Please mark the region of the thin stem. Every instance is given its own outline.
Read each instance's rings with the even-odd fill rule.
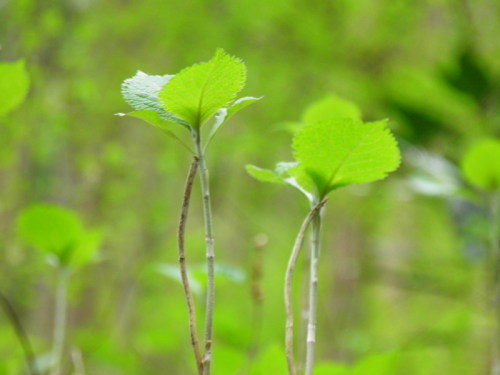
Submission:
[[[490,236],[492,267],[492,289],[493,297],[494,327],[492,341],[492,364],[491,375],[500,375],[500,254],[499,231],[499,215],[500,217],[499,197],[498,193],[493,193],[489,201],[491,211]]]
[[[198,166],[198,157],[194,155],[188,174],[185,185],[184,195],[179,223],[178,230],[178,248],[179,264],[182,282],[188,310],[190,336],[199,375],[203,374],[203,362],[199,344],[196,321],[196,317],[195,306],[193,296],[191,291],[186,263],[185,250],[185,230],[192,189]]]
[[[314,215],[312,222],[311,247],[310,272],[309,297],[309,307],[307,333],[307,343],[305,369],[305,375],[313,375],[315,349],[316,335],[317,307],[318,273],[318,263],[320,251],[321,211],[316,215]]]
[[[212,218],[208,171],[206,165],[205,157],[201,143],[200,134],[198,130],[193,130],[193,139],[196,147],[197,155],[199,159],[199,170],[202,194],[203,210],[204,215],[205,233],[207,272],[207,283],[204,338],[205,342],[205,351],[203,361],[203,375],[209,375],[211,370],[213,335],[213,314],[215,294],[215,267],[214,242]]]
[[[297,235],[289,260],[285,276],[285,280],[284,295],[286,316],[285,339],[286,356],[289,375],[294,375],[297,373],[295,365],[293,350],[293,334],[294,322],[292,300],[293,277],[299,253],[303,244],[306,232],[313,218],[318,215],[319,211],[327,201],[323,200],[312,208],[307,215],[302,224]]]
[[[85,369],[84,362],[82,356],[82,354],[80,350],[76,348],[73,348],[71,352],[71,356],[74,370],[74,374],[72,375],[85,375]]]
[[[27,367],[30,375],[39,375],[38,370],[35,365],[35,358],[33,349],[28,336],[20,319],[14,307],[7,297],[0,292],[0,303],[11,323],[14,329],[17,338],[20,344],[23,351]]]
[[[54,322],[53,341],[53,346],[52,353],[54,366],[51,372],[51,375],[62,375],[64,347],[65,345],[66,327],[67,301],[67,289],[70,271],[64,267],[58,270],[58,278],[56,294]]]

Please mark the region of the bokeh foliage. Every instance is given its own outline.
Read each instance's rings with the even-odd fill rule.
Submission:
[[[448,0],[415,2],[404,0],[221,1],[33,0],[7,0],[0,11],[0,62],[25,61],[32,87],[25,104],[0,119],[0,290],[14,302],[39,355],[50,349],[53,274],[41,254],[22,244],[14,224],[19,213],[33,202],[51,202],[74,209],[89,227],[103,227],[102,262],[86,268],[72,281],[69,316],[71,345],[82,352],[88,374],[156,374],[160,367],[172,375],[193,372],[182,292],[179,283],[157,272],[158,263],[176,263],[175,231],[185,171],[191,157],[168,137],[134,119],[112,116],[128,110],[120,95],[120,83],[139,69],[149,74],[173,74],[185,66],[209,59],[218,47],[244,60],[248,68],[247,85],[242,94],[266,97],[226,125],[213,142],[209,159],[214,206],[217,260],[247,274],[245,282],[222,282],[217,292],[215,374],[266,374],[282,372],[285,364],[277,359],[283,343],[282,277],[294,235],[307,208],[292,191],[259,184],[246,175],[244,164],[269,165],[276,160],[290,160],[290,130],[310,103],[329,94],[358,103],[365,122],[387,117],[404,150],[403,166],[391,179],[373,186],[346,188],[331,198],[325,221],[325,242],[331,245],[322,255],[318,343],[320,361],[339,363],[338,370],[320,370],[351,374],[372,360],[371,375],[383,360],[394,359],[391,373],[410,375],[448,374],[467,375],[487,374],[490,359],[489,342],[492,321],[488,298],[488,216],[481,192],[466,184],[457,166],[477,139],[499,136],[498,93],[498,2],[491,0]],[[23,368],[22,356],[6,319],[0,319],[0,373],[19,374]],[[203,229],[200,205],[194,199],[189,223],[188,256],[195,269],[203,260]],[[453,185],[445,194],[423,195],[422,181],[428,182],[445,162]],[[262,257],[261,302],[251,291],[254,258]],[[306,280],[305,269],[298,285]]]

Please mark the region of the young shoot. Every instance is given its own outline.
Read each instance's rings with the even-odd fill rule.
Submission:
[[[136,110],[125,115],[139,118],[162,130],[168,135],[180,142],[182,146],[193,154],[193,160],[187,178],[178,229],[178,248],[179,266],[188,310],[191,341],[198,371],[198,374],[209,375],[211,370],[213,339],[213,314],[215,294],[215,262],[214,239],[208,169],[206,163],[206,151],[213,137],[227,120],[240,110],[259,99],[254,97],[243,97],[236,100],[236,95],[243,89],[246,78],[246,66],[241,60],[225,53],[222,49],[218,49],[210,61],[193,65],[182,70],[175,75],[148,75],[140,71],[133,77],[124,81],[122,88],[123,98]],[[205,308],[204,351],[202,356],[199,344],[193,298],[189,281],[184,245],[184,231],[191,194],[192,183],[198,170],[199,173],[202,197],[205,232],[207,284]],[[211,123],[210,131],[201,131]],[[184,135],[189,135],[191,142],[185,140]]]
[[[395,139],[387,127],[387,120],[365,123],[360,120],[360,112],[354,104],[332,95],[311,105],[305,112],[302,120],[303,124],[295,134],[293,141],[294,162],[278,163],[274,170],[268,170],[249,165],[246,170],[258,180],[292,186],[305,195],[309,202],[310,209],[299,231],[289,261],[285,278],[285,302],[286,316],[285,345],[288,370],[290,375],[298,374],[293,352],[293,321],[292,288],[295,266],[306,231],[311,225],[310,268],[307,338],[306,343],[305,375],[313,375],[316,338],[317,294],[318,286],[318,269],[320,250],[321,224],[321,212],[329,194],[336,189],[353,184],[367,183],[385,178],[389,172],[395,171],[400,163],[400,154]]]
[[[101,235],[99,231],[87,229],[76,215],[71,211],[59,206],[47,204],[35,204],[25,209],[18,218],[18,230],[20,238],[27,244],[41,251],[46,257],[48,262],[56,268],[56,284],[53,331],[53,339],[51,357],[51,375],[62,375],[64,371],[64,365],[66,354],[66,341],[67,299],[69,280],[73,273],[96,259],[101,240]]]
[[[463,174],[468,183],[478,190],[481,197],[483,197],[489,212],[489,245],[490,247],[488,264],[489,268],[491,289],[488,294],[492,296],[493,326],[491,344],[491,374],[500,374],[500,232],[499,228],[500,224],[500,140],[493,138],[486,138],[475,142],[467,151],[462,161],[462,168]]]

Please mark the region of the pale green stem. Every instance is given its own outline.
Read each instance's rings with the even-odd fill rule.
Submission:
[[[315,206],[313,206],[304,220],[297,235],[289,260],[285,276],[284,296],[286,317],[285,336],[285,340],[286,356],[289,375],[294,375],[298,372],[295,367],[294,354],[293,348],[294,344],[294,323],[292,297],[293,279],[297,261],[304,239],[307,230],[314,217],[318,215],[327,200],[323,200]]]
[[[70,271],[66,268],[61,268],[58,270],[57,281],[57,286],[55,300],[54,328],[53,333],[53,350],[52,348],[53,368],[50,375],[61,375],[63,368],[63,359],[65,343],[66,329],[67,299],[68,279],[69,281]]]
[[[197,155],[199,159],[199,169],[202,197],[204,218],[205,230],[206,256],[207,266],[207,283],[204,338],[205,342],[205,351],[203,361],[203,375],[209,375],[211,370],[213,338],[213,316],[215,293],[215,264],[213,226],[212,219],[211,203],[209,185],[209,179],[204,152],[201,143],[199,131],[193,131],[193,139],[195,144]]]
[[[316,335],[317,311],[318,278],[318,263],[320,252],[321,213],[321,212],[313,217],[311,225],[312,230],[311,237],[310,278],[309,291],[309,306],[307,332],[307,343],[305,369],[305,375],[313,375],[315,353]]]
[[[493,282],[493,287],[492,291],[493,295],[493,311],[494,327],[492,341],[492,364],[491,375],[500,375],[500,255],[499,232],[499,193],[493,193],[489,201],[491,213],[490,234],[491,251]]]

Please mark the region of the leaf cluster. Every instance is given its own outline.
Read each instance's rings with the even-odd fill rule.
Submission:
[[[462,164],[462,169],[464,176],[469,183],[482,190],[494,192],[500,190],[500,140],[493,138],[485,138],[473,144],[463,157]]]
[[[69,210],[59,206],[50,204],[35,204],[22,211],[18,218],[17,225],[19,236],[25,243],[37,249],[48,256],[48,260],[54,265],[63,267],[76,269],[84,266],[95,260],[101,243],[101,233],[97,230],[85,228],[83,224],[76,214]]]
[[[160,129],[189,148],[184,142],[177,131],[183,128],[192,133],[199,133],[201,127],[213,118],[213,123],[205,143],[205,148],[223,123],[237,112],[261,98],[245,97],[234,99],[244,86],[246,78],[246,68],[244,63],[239,59],[229,55],[222,49],[218,49],[210,61],[193,65],[182,70],[175,75],[149,75],[140,71],[134,76],[124,81],[122,85],[122,94],[125,100],[135,111],[124,114],[118,114],[139,118]]]
[[[305,112],[303,118],[303,124],[293,137],[293,154],[296,161],[285,163],[278,163],[274,170],[263,169],[252,165],[247,165],[247,171],[255,178],[262,181],[290,185],[298,189],[306,195],[310,201],[317,201],[321,200],[334,190],[341,187],[353,184],[367,183],[385,178],[387,174],[397,169],[400,163],[400,154],[396,141],[387,126],[387,120],[364,123],[361,119],[360,111],[354,104],[334,96],[330,96],[311,105]]]

